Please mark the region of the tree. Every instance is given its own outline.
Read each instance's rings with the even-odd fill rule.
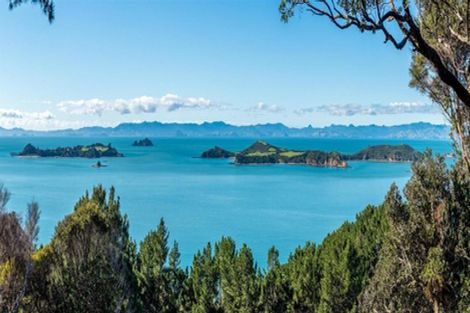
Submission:
[[[282,266],[279,260],[279,251],[274,246],[268,250],[268,270],[263,277],[260,292],[260,312],[271,313],[281,313],[288,312],[289,303],[292,296],[291,288],[289,282],[288,272],[285,266]]]
[[[102,186],[94,187],[91,197],[88,193],[79,200],[75,207],[74,212],[59,223],[51,242],[38,259],[38,263],[47,268],[42,279],[47,281],[48,289],[43,307],[47,307],[47,312],[57,312],[70,313],[83,311],[90,312],[130,312],[134,309],[133,297],[135,286],[132,263],[135,253],[134,246],[129,238],[127,217],[120,214],[120,202],[115,197],[115,191],[112,187],[108,195]]]
[[[470,278],[470,263],[468,258],[470,249],[470,224],[468,220],[470,209],[468,175],[463,174],[463,163],[458,163],[451,171],[447,168],[443,158],[433,159],[429,151],[422,160],[413,165],[413,175],[404,190],[406,202],[402,197],[397,187],[393,185],[384,202],[384,207],[390,229],[387,233],[373,277],[361,296],[360,312],[469,312],[470,306],[469,284]]]
[[[193,298],[191,308],[191,313],[214,313],[218,312],[216,303],[217,295],[217,272],[214,263],[215,263],[214,258],[212,255],[212,247],[210,243],[208,243],[202,252],[198,251],[194,257],[192,266],[191,266],[189,279],[191,283],[191,294]]]
[[[54,20],[55,17],[54,12],[55,12],[54,7],[54,1],[52,0],[8,0],[9,4],[9,9],[11,10],[23,4],[27,3],[31,3],[39,5],[42,11],[47,17],[50,23]]]
[[[455,137],[468,169],[470,169],[470,65],[470,2],[461,0],[436,1],[432,0],[374,0],[281,0],[280,9],[282,20],[287,22],[293,15],[297,7],[303,8],[315,15],[326,17],[336,26],[341,29],[354,27],[363,32],[382,33],[386,42],[390,42],[396,49],[402,49],[409,44],[413,49],[413,59],[410,70],[411,78],[411,86],[426,94],[435,102],[440,105],[443,111],[453,126]]]
[[[184,273],[179,266],[179,260],[180,254],[176,241],[169,255],[168,252],[168,231],[162,218],[159,225],[156,230],[151,232],[145,237],[140,246],[139,261],[139,282],[142,311],[150,313],[157,312],[176,312],[180,305],[180,300],[182,289],[182,284],[185,277]],[[169,267],[165,265],[169,256]]]
[[[38,204],[34,201],[27,205],[27,211],[25,226],[21,226],[21,221],[15,212],[7,212],[6,207],[10,197],[10,193],[5,189],[3,185],[0,185],[0,312],[6,312],[15,313],[19,311],[24,299],[30,279],[33,268],[32,256],[35,249],[35,242],[39,231],[38,222],[40,213]]]

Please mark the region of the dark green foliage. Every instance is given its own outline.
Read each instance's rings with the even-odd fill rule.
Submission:
[[[146,138],[139,140],[135,140],[132,145],[132,146],[143,147],[153,146],[153,142],[148,138],[146,136]]]
[[[72,214],[66,217],[57,227],[53,238],[50,244],[39,251],[35,259],[37,267],[34,273],[35,280],[31,285],[36,286],[46,283],[45,290],[30,289],[30,302],[34,307],[27,309],[32,312],[36,309],[41,312],[40,308],[45,308],[46,312],[112,312],[130,310],[133,306],[133,291],[136,285],[133,273],[134,249],[128,235],[128,225],[126,217],[121,215],[119,200],[115,198],[114,189],[111,189],[108,198],[103,187],[95,187],[91,196],[87,194],[78,201]]]
[[[470,305],[468,294],[469,263],[468,258],[470,245],[469,226],[468,220],[470,203],[468,198],[469,194],[469,186],[462,164],[458,163],[452,170],[446,168],[443,158],[433,159],[428,151],[423,158],[413,166],[413,176],[405,188],[406,201],[402,199],[396,187],[392,187],[386,198],[384,205],[390,229],[381,252],[375,275],[370,284],[364,291],[361,302],[362,311],[433,312],[468,312]]]
[[[288,164],[303,164],[321,167],[338,167],[342,168],[347,167],[346,160],[366,160],[388,162],[408,162],[418,160],[421,154],[409,145],[379,145],[371,146],[351,155],[346,155],[335,152],[329,152],[312,150],[308,151],[302,151],[290,150],[274,146],[263,141],[258,140],[248,148],[238,153],[232,153],[217,147],[209,150],[203,153],[201,157],[208,158],[225,158],[235,156],[235,164],[277,164],[281,163]]]
[[[109,143],[107,146],[100,143],[90,145],[86,146],[64,147],[60,147],[55,149],[40,149],[28,143],[21,152],[17,154],[13,154],[14,156],[43,157],[65,157],[69,158],[72,157],[89,158],[112,157],[120,157],[124,156],[113,147]]]
[[[217,146],[214,147],[202,153],[201,156],[203,158],[229,158],[235,156],[235,153],[228,151]]]
[[[9,4],[9,8],[10,10],[15,8],[23,4],[28,3],[38,4],[43,12],[47,17],[50,23],[51,22],[53,21],[55,17],[54,12],[54,4],[53,0],[8,0]]]
[[[212,255],[212,248],[209,242],[202,252],[198,252],[194,257],[193,264],[190,270],[190,275],[189,277],[191,285],[188,291],[192,296],[190,307],[193,313],[206,313],[218,312],[217,305],[217,270],[215,266],[215,261]]]
[[[278,163],[301,164],[305,164],[315,166],[340,167],[346,167],[347,165],[341,154],[335,152],[313,151],[295,151],[277,147],[269,144],[263,141],[258,141],[240,153],[235,154],[235,164],[274,164]]]
[[[140,304],[142,312],[176,312],[181,305],[181,300],[183,289],[183,283],[185,279],[185,274],[179,266],[179,259],[180,255],[177,243],[175,243],[169,255],[168,244],[168,231],[162,218],[158,228],[148,234],[140,245],[139,262],[139,284]],[[169,264],[166,267],[167,259]]]
[[[386,161],[398,162],[409,161],[417,161],[421,156],[421,154],[410,146],[405,144],[400,145],[378,145],[372,146],[362,150],[361,151],[350,156],[346,159],[355,160],[363,160]]]

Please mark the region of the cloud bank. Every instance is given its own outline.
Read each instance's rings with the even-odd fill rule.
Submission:
[[[71,114],[84,115],[101,115],[106,112],[116,112],[123,115],[128,114],[135,114],[154,113],[159,109],[163,109],[171,112],[183,109],[207,109],[220,106],[219,105],[203,97],[192,97],[184,98],[174,94],[167,94],[159,98],[145,96],[129,99],[125,99],[105,100],[97,98],[89,99],[74,100],[60,101],[57,105],[60,111]]]
[[[48,127],[52,123],[54,123],[55,116],[49,111],[35,112],[30,112],[13,109],[0,109],[0,123],[1,127],[12,128],[18,127],[27,128],[25,127],[39,129],[44,127]]]
[[[257,104],[249,108],[248,107],[248,111],[255,112],[263,112],[274,113],[278,113],[284,110],[283,108],[277,105],[269,104],[267,104],[263,102],[258,102]]]
[[[417,102],[394,102],[389,104],[372,104],[370,105],[354,104],[323,105],[318,107],[314,107],[302,108],[295,111],[296,114],[301,115],[317,112],[323,112],[335,116],[373,115],[407,114],[414,114],[418,113],[425,114],[437,114],[441,113],[438,106],[434,104],[428,104]]]
[[[0,109],[0,119],[18,119],[39,120],[50,120],[54,118],[54,116],[50,111],[36,112],[28,112],[12,109]]]

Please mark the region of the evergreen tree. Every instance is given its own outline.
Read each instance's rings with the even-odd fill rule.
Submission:
[[[167,290],[167,284],[164,266],[166,262],[168,254],[168,231],[162,218],[159,225],[155,231],[151,231],[144,239],[140,245],[139,258],[140,262],[139,273],[139,283],[141,298],[142,311],[150,313],[165,312],[169,312],[171,305],[169,297],[169,290]]]
[[[131,246],[128,233],[128,225],[126,217],[121,215],[119,200],[115,199],[114,188],[111,188],[108,199],[104,189],[99,186],[94,188],[91,198],[87,194],[78,201],[72,214],[66,217],[57,227],[51,243],[38,254],[37,261],[43,267],[48,265],[49,269],[41,273],[36,272],[37,279],[47,281],[48,289],[44,303],[41,307],[46,308],[45,312],[124,312],[131,311],[133,307],[132,298],[134,282],[130,253]]]

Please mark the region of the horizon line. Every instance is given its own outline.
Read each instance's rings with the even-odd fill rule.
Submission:
[[[337,124],[333,123],[323,126],[315,126],[311,124],[304,126],[289,126],[281,122],[271,122],[252,124],[233,124],[229,122],[221,121],[213,121],[195,122],[189,121],[185,122],[181,121],[166,122],[155,120],[147,120],[145,121],[131,121],[118,123],[113,126],[101,125],[92,125],[75,128],[71,127],[67,128],[61,128],[44,130],[38,129],[30,129],[19,127],[8,128],[0,126],[0,130],[12,131],[19,130],[17,131],[38,132],[49,132],[72,131],[77,131],[89,128],[96,128],[113,129],[126,124],[140,125],[145,124],[154,124],[156,123],[164,125],[193,125],[202,126],[205,124],[223,124],[227,126],[238,127],[251,127],[260,126],[281,125],[290,129],[299,129],[312,128],[323,129],[331,127],[373,127],[371,126],[380,127],[395,127],[419,124],[425,124],[435,126],[443,126],[450,127],[450,125],[445,123],[439,124],[423,121],[419,121],[407,123],[385,125],[387,124],[377,124],[373,123],[369,124]]]

